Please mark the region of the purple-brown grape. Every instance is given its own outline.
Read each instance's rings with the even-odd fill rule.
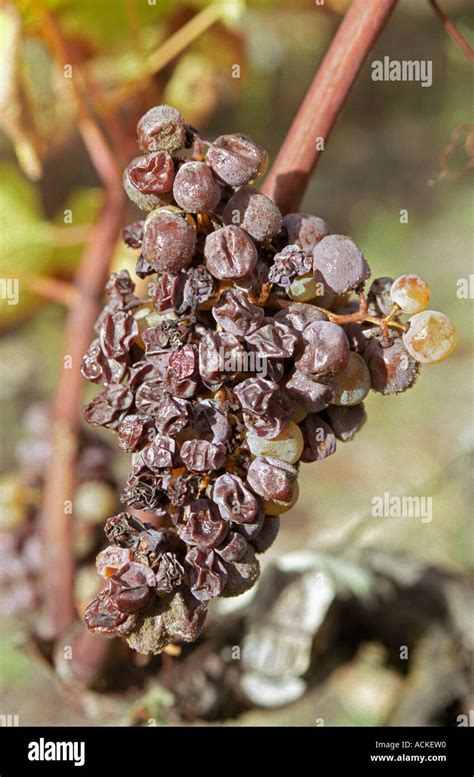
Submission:
[[[370,275],[370,269],[364,257],[353,241],[348,237],[340,235],[329,235],[320,241],[313,250],[313,268],[317,280],[323,282],[326,288],[333,294],[342,295],[349,291],[356,290],[361,287]]]
[[[344,442],[352,439],[367,420],[365,409],[363,403],[358,405],[348,406],[329,406],[325,412],[330,425],[334,432],[336,438]]]
[[[316,321],[309,324],[302,332],[302,344],[295,360],[295,364],[298,370],[306,375],[325,376],[332,375],[341,371],[346,367],[349,357],[349,343],[346,335],[342,328],[336,324],[328,321]]]
[[[200,213],[213,211],[219,202],[220,198],[220,188],[211,170],[204,162],[190,161],[180,167],[175,177],[173,187],[173,195],[176,203],[185,211],[192,213]]]
[[[306,462],[312,462],[321,460],[335,453],[336,449],[336,436],[334,431],[331,426],[327,423],[316,413],[312,413],[307,416],[301,424],[301,428],[303,436],[304,444],[303,450],[301,456],[301,461]]]
[[[261,457],[254,460],[250,465],[247,474],[247,480],[253,491],[267,501],[272,501],[284,503],[288,503],[292,500],[296,486],[298,473],[296,468],[292,465],[274,458],[268,457]]]
[[[144,155],[131,161],[124,172],[123,181],[124,188],[131,201],[144,210],[151,210],[165,204],[172,197],[166,197],[173,187],[174,173],[173,159],[167,151],[158,151]]]
[[[138,142],[140,149],[144,152],[163,150],[173,153],[177,151],[185,145],[186,135],[186,129],[183,117],[173,106],[164,105],[151,108],[139,121],[137,127]]]
[[[393,279],[389,277],[382,277],[374,279],[369,289],[368,298],[369,310],[373,315],[385,317],[391,313],[394,304],[391,295],[391,290],[393,283]]]
[[[144,257],[154,270],[161,272],[166,271],[177,272],[190,264],[196,243],[196,233],[194,228],[181,216],[157,210],[151,213],[145,221],[142,251]]]
[[[245,187],[237,191],[228,201],[223,211],[223,218],[225,223],[239,226],[243,229],[257,242],[269,241],[279,233],[282,225],[282,216],[277,206],[269,198],[250,187]]]
[[[330,230],[326,222],[321,218],[305,213],[289,213],[283,217],[283,225],[286,229],[288,234],[288,244],[297,244],[302,250],[311,255],[314,248],[323,238],[330,234]]]
[[[376,339],[372,340],[364,351],[364,357],[370,372],[372,389],[386,395],[395,394],[404,391],[412,386],[417,377],[419,369],[418,362],[406,351],[401,338],[396,338],[391,345],[384,346]]]
[[[207,269],[213,277],[223,280],[231,280],[249,276],[256,266],[258,255],[255,245],[245,231],[237,226],[229,225],[212,232],[207,236],[204,248],[204,255]]]
[[[237,133],[218,137],[209,147],[206,158],[207,163],[218,177],[225,183],[235,187],[247,185],[260,176],[265,169],[268,159],[268,155],[266,151],[255,143],[247,136]]]

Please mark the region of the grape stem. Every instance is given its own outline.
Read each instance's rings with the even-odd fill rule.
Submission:
[[[383,336],[388,337],[388,326],[397,328],[402,331],[406,331],[407,325],[391,319],[400,312],[400,308],[396,304],[387,316],[383,317],[372,316],[368,314],[368,305],[366,297],[362,292],[358,294],[360,300],[359,309],[353,313],[347,314],[339,314],[322,307],[312,305],[315,309],[319,310],[327,316],[328,320],[339,325],[366,322],[379,326],[382,330]],[[282,309],[289,308],[295,304],[293,301],[270,295],[267,301],[268,306]]]
[[[368,54],[383,28],[397,0],[353,0],[331,43],[330,47],[294,120],[272,167],[262,187],[262,192],[274,200],[284,214],[298,210],[311,175],[354,82]]]
[[[340,325],[352,323],[367,322],[379,326],[382,330],[386,335],[388,325],[406,332],[406,325],[392,319],[397,310],[393,309],[387,317],[377,317],[368,314],[368,308],[367,301],[364,294],[359,294],[360,304],[359,310],[351,314],[337,314],[322,308],[317,308],[326,314],[329,320]]]

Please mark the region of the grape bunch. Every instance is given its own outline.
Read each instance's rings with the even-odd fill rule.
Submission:
[[[298,463],[319,461],[334,453],[338,442],[352,439],[366,418],[363,402],[371,389],[391,396],[412,386],[421,363],[440,362],[454,350],[456,328],[444,314],[426,309],[430,288],[418,275],[374,279],[366,296],[364,290],[371,269],[351,238],[331,233],[324,219],[304,213],[281,214],[277,206],[253,186],[267,166],[267,152],[243,134],[228,134],[208,143],[170,105],[150,109],[136,125],[141,154],[124,171],[124,187],[131,201],[146,213],[123,230],[123,240],[138,253],[136,275],[148,283],[146,298],[139,298],[127,270],[113,274],[106,285],[108,300],[96,324],[96,336],[84,357],[82,375],[104,388],[84,409],[86,422],[116,431],[119,448],[131,454],[131,471],[120,499],[126,511],[108,519],[104,530],[110,544],[98,555],[97,567],[107,584],[84,612],[90,630],[109,636],[125,636],[132,647],[143,653],[158,653],[173,641],[195,641],[203,627],[209,602],[217,596],[237,596],[253,586],[259,575],[258,555],[268,549],[278,534],[279,518],[298,500]],[[143,522],[139,510],[154,516],[154,523]]]

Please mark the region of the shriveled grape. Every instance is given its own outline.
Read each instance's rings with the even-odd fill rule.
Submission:
[[[271,457],[260,457],[251,462],[247,474],[247,479],[250,486],[255,492],[265,500],[289,503],[293,499],[297,478],[297,469],[290,464]]]
[[[335,394],[334,389],[334,384],[331,379],[319,380],[314,379],[296,369],[286,384],[286,390],[289,396],[300,404],[300,406],[311,412],[319,412],[332,402]]]
[[[186,130],[184,120],[182,116],[173,106],[162,105],[152,108],[144,114],[137,124],[137,133],[139,145],[142,151],[152,151],[163,150],[173,153],[184,146],[186,137]]]
[[[230,225],[212,232],[207,236],[204,249],[204,255],[207,269],[216,279],[236,279],[250,275],[255,267],[258,256],[254,243],[243,229],[234,225]]]
[[[323,219],[313,215],[305,213],[295,213],[286,214],[283,218],[283,225],[286,229],[288,234],[288,244],[296,244],[306,252],[311,253],[315,246],[319,242],[331,232],[327,224]]]
[[[363,255],[353,241],[348,237],[341,235],[329,235],[320,241],[313,250],[313,269],[317,280],[323,282],[328,290],[333,294],[340,295],[361,287],[370,275],[370,269]]]
[[[412,386],[418,374],[418,363],[408,352],[404,346],[401,338],[396,338],[392,344],[385,347],[376,339],[372,340],[364,351],[364,357],[370,372],[372,389],[387,395],[399,393]]]
[[[173,195],[177,204],[189,213],[200,213],[214,210],[220,199],[220,188],[211,170],[204,162],[191,161],[183,164],[179,169],[175,177],[173,187]]]
[[[335,374],[346,367],[349,356],[349,345],[346,334],[340,326],[328,321],[315,321],[307,325],[302,334],[302,343],[299,347],[295,364],[299,371],[308,375],[317,375],[322,376]]]
[[[269,198],[250,187],[246,187],[237,191],[228,201],[223,211],[223,218],[225,223],[239,226],[258,242],[263,242],[269,240],[277,235],[282,225],[282,217],[278,208]]]
[[[131,161],[124,172],[123,181],[124,188],[131,201],[144,210],[151,210],[166,203],[172,197],[165,197],[172,189],[174,177],[174,167],[172,158],[167,151],[157,151],[137,158]]]
[[[250,302],[246,293],[237,289],[229,289],[222,294],[219,300],[215,305],[212,312],[216,321],[223,331],[229,332],[234,335],[244,337],[259,328],[263,321],[264,315],[264,309],[255,305]]]
[[[224,182],[232,186],[238,187],[246,185],[260,176],[264,170],[269,156],[266,151],[255,143],[246,135],[236,133],[218,137],[208,149],[206,161],[217,176]]]
[[[165,212],[155,211],[150,213],[145,221],[142,251],[145,260],[156,270],[160,272],[167,271],[176,272],[187,267],[190,263],[196,243],[196,233],[194,228],[181,216]]]

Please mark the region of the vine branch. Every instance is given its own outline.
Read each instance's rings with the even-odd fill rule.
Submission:
[[[459,49],[470,62],[474,64],[474,51],[470,45],[463,36],[452,21],[440,7],[436,1],[437,0],[429,0],[430,4],[438,17],[441,21],[446,31]]]
[[[100,309],[104,287],[112,254],[122,225],[124,206],[120,169],[113,152],[79,84],[72,77],[71,85],[78,118],[78,128],[95,170],[104,187],[104,201],[97,218],[89,233],[74,283],[74,288],[66,324],[64,358],[53,401],[50,457],[47,463],[42,508],[42,531],[45,560],[44,591],[45,597],[45,636],[56,638],[76,617],[74,602],[74,578],[75,568],[72,514],[66,507],[73,500],[82,392],[82,378],[80,372],[82,357],[88,346],[92,329]],[[39,0],[30,0],[42,23],[42,33],[50,48],[54,57],[61,65],[68,64],[68,50],[58,23]]]
[[[104,287],[112,254],[122,225],[123,213],[123,199],[119,188],[106,190],[103,206],[92,229],[73,285],[77,291],[67,317],[64,352],[65,360],[61,368],[53,402],[52,425],[52,448],[46,471],[42,510],[45,562],[45,597],[48,636],[57,636],[75,619],[73,590],[75,566],[73,547],[73,526],[71,513],[64,508],[72,500],[75,486],[75,466],[77,453],[82,389],[82,378],[80,372],[82,357],[88,346],[93,325],[100,309]]]

